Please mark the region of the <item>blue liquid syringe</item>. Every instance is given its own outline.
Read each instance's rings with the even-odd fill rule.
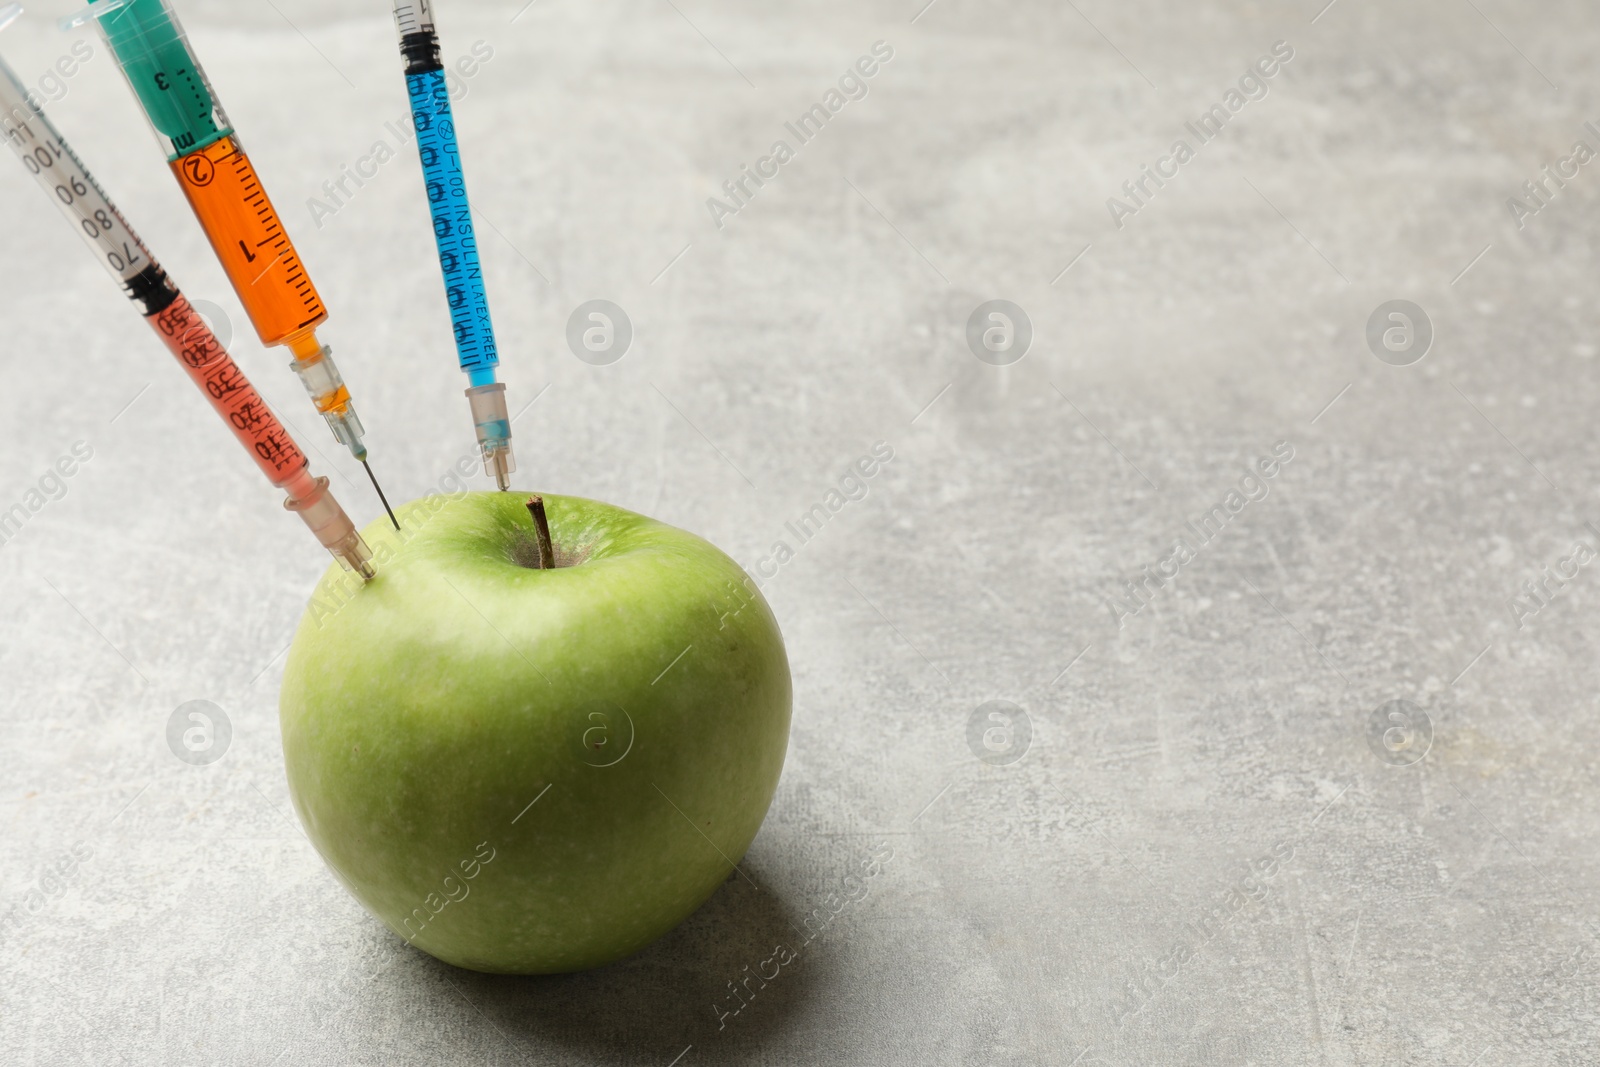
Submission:
[[[434,232],[460,367],[469,377],[467,396],[486,473],[494,477],[500,490],[509,490],[509,473],[516,471],[504,385],[497,382],[498,353],[484,284],[475,228],[466,190],[450,97],[429,0],[392,0]]]

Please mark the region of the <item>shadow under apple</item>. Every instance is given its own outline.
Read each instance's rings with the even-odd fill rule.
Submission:
[[[783,967],[766,962],[766,974],[779,973],[769,982],[759,976],[763,961],[772,961],[780,943],[799,953],[803,939],[793,924],[793,911],[763,878],[760,860],[749,856],[694,914],[662,938],[633,956],[591,971],[541,976],[492,975],[458,969],[418,953],[420,969],[448,978],[463,996],[524,1052],[539,1050],[565,1053],[581,1061],[623,1061],[669,1064],[692,1043],[694,1050],[684,1063],[747,1063],[750,1049],[767,1045],[783,1028],[786,1019],[811,996],[816,970],[804,953]]]

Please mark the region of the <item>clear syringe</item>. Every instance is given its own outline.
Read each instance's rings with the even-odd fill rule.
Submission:
[[[0,134],[29,172],[187,372],[272,484],[287,493],[285,507],[298,515],[316,537],[345,567],[370,580],[375,574],[371,551],[331,492],[327,477],[313,477],[306,457],[203,320],[169,278],[41,109],[33,101],[11,67],[0,57]],[[19,4],[0,7],[0,30],[22,13]]]
[[[502,491],[509,489],[509,473],[516,471],[504,385],[497,382],[498,352],[484,284],[475,227],[467,195],[451,102],[429,0],[392,0],[395,17],[440,266],[442,271],[460,369],[469,375],[468,400],[485,469]]]
[[[268,346],[286,345],[294,357],[290,364],[335,436],[356,459],[367,465],[364,431],[330,351],[315,335],[329,315],[241,143],[231,126],[168,0],[90,0],[90,8],[60,22],[64,30],[94,20],[166,153],[169,166],[263,343]]]

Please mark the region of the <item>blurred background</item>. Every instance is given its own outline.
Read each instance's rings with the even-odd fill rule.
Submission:
[[[254,474],[193,389],[14,163],[0,165],[7,381],[0,393],[0,507],[48,498],[0,548],[1,1043],[14,1064],[862,1063],[1105,1064],[1580,1064],[1596,1040],[1596,575],[1563,562],[1600,548],[1594,254],[1600,175],[1575,147],[1600,152],[1596,13],[1578,2],[1303,0],[1059,4],[440,1],[444,59],[480,58],[454,101],[515,423],[520,487],[601,498],[702,534],[755,571],[789,641],[796,709],[785,778],[744,869],[683,926],[637,957],[587,975],[505,980],[453,970],[402,945],[346,895],[303,837],[287,798],[275,708],[283,654],[326,557]],[[340,0],[189,0],[178,11],[331,314],[324,326],[369,432],[372,466],[395,503],[428,493],[472,449],[387,5]],[[32,4],[0,47],[188,296],[209,303],[236,356],[362,525],[382,513],[361,471],[314,421],[280,351],[262,350],[99,36],[54,29],[73,4]],[[718,1026],[727,988],[882,843],[894,858],[761,999]],[[176,707],[213,703],[231,727],[225,752],[201,767],[176,760],[165,731]],[[622,309],[632,340],[608,362],[580,359],[567,340],[575,310],[595,299]],[[894,458],[803,546],[785,531],[881,441]],[[877,46],[892,54],[804,145],[787,130]],[[740,205],[725,189],[780,139],[795,156]],[[382,143],[394,156],[337,204],[325,189]],[[60,488],[40,481],[76,445],[93,453]],[[1220,503],[1228,521],[1206,538],[1189,526]],[[1197,124],[1219,105],[1228,121],[1214,137]],[[794,556],[768,575],[776,541]]]

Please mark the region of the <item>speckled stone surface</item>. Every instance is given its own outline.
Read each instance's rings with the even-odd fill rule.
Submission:
[[[440,11],[446,58],[488,47],[456,106],[514,409],[521,487],[599,497],[698,532],[756,571],[788,640],[796,691],[790,755],[770,814],[741,868],[687,923],[638,956],[592,974],[507,980],[453,970],[404,946],[347,897],[304,838],[287,801],[275,707],[281,656],[324,560],[15,163],[0,165],[7,376],[0,398],[0,511],[21,502],[27,521],[0,549],[1,1059],[8,1064],[1259,1064],[1585,1064],[1597,1042],[1596,612],[1600,607],[1595,278],[1600,181],[1595,12],[1580,2],[1141,2],[738,5],[697,0],[474,2]],[[189,31],[333,314],[328,326],[391,498],[427,493],[471,446],[427,224],[391,26],[381,3],[184,3]],[[183,287],[231,323],[237,356],[363,523],[378,511],[358,466],[338,454],[277,354],[261,350],[103,48],[60,81],[41,77],[72,44],[52,27],[74,4],[49,0],[0,38],[3,48]],[[634,337],[622,359],[599,366],[568,351],[568,317],[593,298],[624,308]],[[168,748],[168,719],[188,700],[213,701],[232,727],[222,758],[191,767]],[[968,320],[991,299],[1022,308],[1032,342],[997,353],[968,343]],[[774,979],[735,990],[810,918],[813,935]],[[746,167],[773,175],[714,214],[706,204]],[[881,440],[894,457],[857,492],[844,475]],[[78,442],[94,454],[61,484],[41,477]],[[880,40],[894,53],[867,78],[839,82]],[[802,143],[785,127],[820,103],[830,121]],[[821,502],[827,520],[804,542],[788,526]],[[373,175],[324,207],[343,166]],[[843,879],[877,863],[863,895]]]

